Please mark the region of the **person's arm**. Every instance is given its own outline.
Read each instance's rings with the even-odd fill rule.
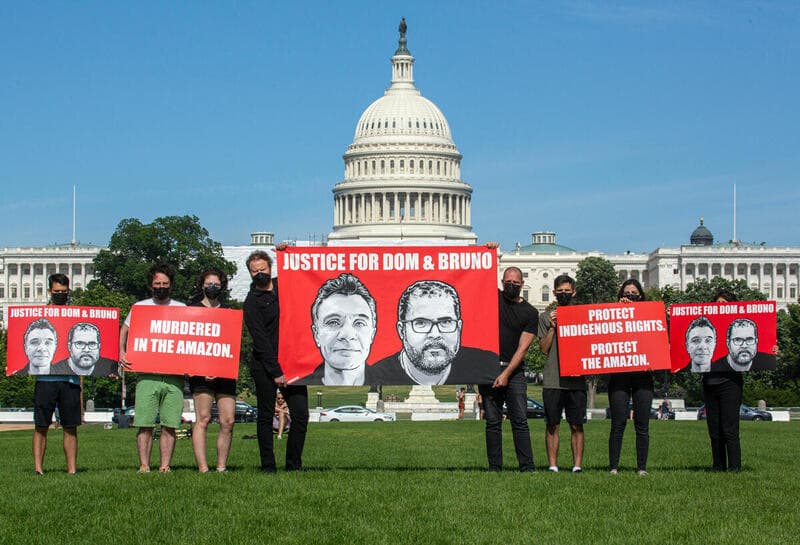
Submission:
[[[546,355],[549,354],[555,336],[556,318],[556,309],[552,309],[549,316],[545,312],[541,315],[539,323],[539,344],[541,352]]]
[[[126,350],[129,327],[127,323],[123,323],[120,330],[119,339],[119,362],[124,368],[128,369],[130,366],[126,359]]]
[[[535,338],[535,334],[525,331],[523,331],[520,337],[517,348],[509,363],[501,373],[496,378],[493,384],[493,388],[505,387],[508,383],[508,379],[523,362],[529,348]]]
[[[269,375],[275,378],[276,384],[281,385],[285,385],[285,378],[281,369],[277,361],[277,351],[268,336],[264,314],[257,305],[254,304],[246,306],[243,313],[245,324],[251,335],[253,342],[253,351],[254,363],[258,365],[262,365]],[[278,378],[283,378],[283,384],[278,383]]]

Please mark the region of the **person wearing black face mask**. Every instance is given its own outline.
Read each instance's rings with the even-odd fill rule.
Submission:
[[[137,435],[137,447],[140,464],[139,473],[150,472],[150,458],[152,447],[152,433],[156,423],[156,417],[160,416],[162,433],[159,441],[160,457],[160,472],[169,472],[176,436],[175,430],[180,424],[183,402],[183,393],[184,379],[182,375],[166,375],[150,373],[139,373],[136,388],[136,396],[134,426],[139,428]],[[136,306],[186,306],[182,303],[171,299],[171,288],[175,273],[172,266],[164,264],[155,264],[148,272],[148,287],[153,297],[136,302],[120,330],[120,364],[125,368],[129,368],[130,364],[126,359],[126,352],[131,316]]]
[[[503,403],[507,407],[515,449],[520,471],[534,471],[534,462],[527,419],[527,382],[525,378],[525,356],[530,345],[534,341],[538,320],[538,311],[520,296],[523,280],[522,271],[516,267],[509,267],[504,271],[502,279],[502,290],[498,293],[499,307],[499,328],[500,372],[492,384],[479,384],[479,392],[483,400],[485,411],[485,437],[489,471],[500,471],[502,467],[502,437]]]
[[[58,408],[63,431],[63,447],[66,459],[67,472],[73,475],[76,471],[77,447],[77,428],[81,423],[81,386],[80,377],[70,374],[57,374],[37,375],[34,393],[34,420],[35,426],[32,447],[36,475],[43,475],[43,464],[47,443],[47,436],[54,412]],[[69,279],[65,274],[57,273],[48,277],[48,290],[51,305],[67,305],[69,298]],[[57,338],[54,330],[53,337]]]
[[[653,371],[637,371],[633,372],[612,373],[609,378],[608,390],[611,425],[609,440],[609,460],[610,472],[614,475],[618,473],[620,455],[624,432],[630,411],[631,399],[636,437],[637,469],[639,475],[647,475],[646,467],[649,447],[649,427],[650,411],[654,392]],[[635,278],[624,281],[618,294],[619,303],[634,303],[646,300],[643,288]]]
[[[230,449],[235,418],[236,392],[236,380],[209,376],[190,376],[188,380],[193,397],[196,417],[193,427],[192,444],[199,471],[204,473],[209,471],[206,449],[207,428],[211,420],[212,404],[216,401],[220,429],[216,445],[217,451],[216,468],[218,472],[226,472],[226,463]],[[209,308],[231,308],[222,298],[227,291],[228,281],[227,275],[217,268],[211,267],[201,272],[196,285],[196,293],[188,305]]]
[[[274,413],[277,391],[279,387],[288,407],[292,424],[286,446],[285,467],[287,471],[302,470],[302,456],[309,417],[307,387],[302,385],[289,385],[278,361],[278,345],[279,307],[277,278],[271,278],[272,259],[265,251],[254,251],[245,262],[253,282],[243,305],[244,320],[253,340],[251,372],[255,384],[258,409],[257,426],[261,471],[267,473],[276,473],[272,426],[272,417]],[[280,251],[285,249],[285,244],[280,244],[275,248]]]
[[[582,472],[582,461],[584,446],[584,438],[583,423],[586,415],[587,389],[585,378],[581,376],[575,377],[561,377],[558,348],[557,321],[558,307],[549,312],[541,313],[539,318],[538,333],[540,348],[547,358],[543,374],[543,399],[545,408],[546,430],[545,441],[549,467],[549,471],[558,472],[559,432],[562,410],[570,427],[573,462],[572,472],[577,473]],[[559,307],[571,305],[575,294],[575,280],[565,274],[557,276],[554,282],[554,293]]]

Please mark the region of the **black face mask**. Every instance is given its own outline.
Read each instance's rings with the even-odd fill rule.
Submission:
[[[152,289],[153,297],[154,299],[163,301],[169,299],[171,292],[171,288],[165,287],[157,287]]]
[[[207,286],[203,288],[203,292],[208,299],[217,299],[219,296],[222,290],[220,286],[212,285],[211,286]]]
[[[269,284],[271,279],[270,275],[263,272],[258,272],[253,278],[253,282],[257,288],[266,288]]]
[[[521,286],[511,283],[503,283],[503,294],[508,300],[515,301],[519,297],[521,290]]]
[[[555,294],[557,302],[559,306],[568,306],[571,302],[574,294],[570,293],[557,293]]]
[[[641,300],[641,299],[640,295],[636,294],[624,294],[622,297],[627,299],[631,302],[637,302]]]
[[[51,294],[51,300],[54,305],[66,305],[68,301],[69,296],[69,292],[58,292]]]

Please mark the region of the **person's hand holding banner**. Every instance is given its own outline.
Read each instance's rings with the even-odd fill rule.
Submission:
[[[562,376],[569,376],[666,369],[670,368],[669,350],[665,312],[663,302],[646,302],[563,306],[558,308],[558,321],[556,327],[558,342],[560,372]]]

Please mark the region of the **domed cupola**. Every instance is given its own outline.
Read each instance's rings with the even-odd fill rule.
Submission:
[[[407,46],[407,26],[403,18],[399,26],[400,37],[397,49],[391,58],[392,76],[389,88],[363,112],[356,126],[353,140],[344,154],[344,180],[334,187],[334,226],[328,240],[335,244],[346,244],[353,241],[410,239],[424,241],[448,240],[473,243],[478,239],[471,229],[471,187],[460,179],[460,154],[452,138],[449,125],[444,115],[434,103],[424,97],[415,85],[413,71],[415,60]]]
[[[704,219],[700,217],[700,224],[692,233],[690,237],[690,244],[695,245],[709,246],[713,244],[714,239],[712,234],[709,229],[704,226]]]

